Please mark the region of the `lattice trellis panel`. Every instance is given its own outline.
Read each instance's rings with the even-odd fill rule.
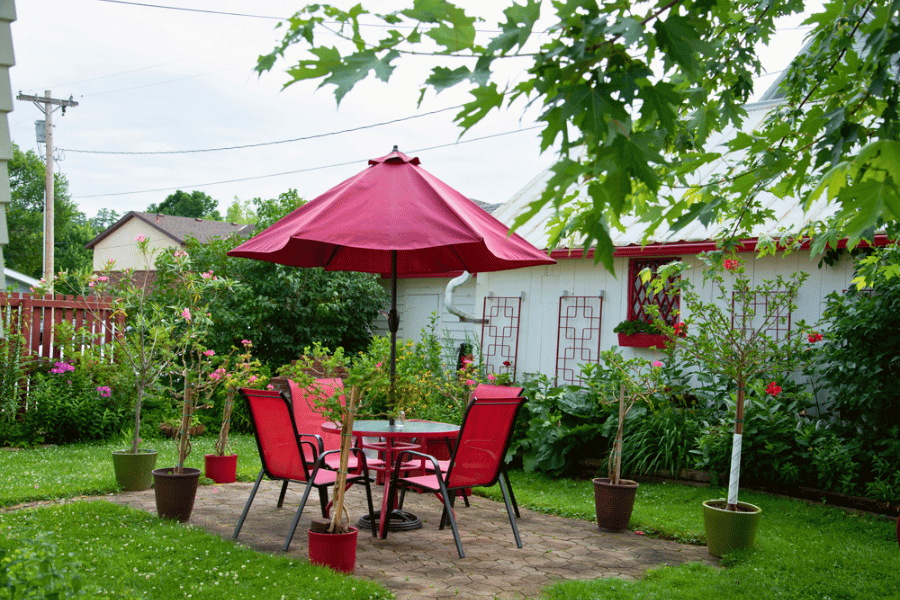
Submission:
[[[732,328],[741,330],[750,329],[757,329],[768,320],[769,324],[764,330],[768,335],[779,341],[787,336],[791,329],[792,312],[789,303],[778,305],[776,297],[787,295],[788,291],[755,292],[751,291],[733,291],[732,296]],[[749,297],[746,302],[742,298],[745,294]]]
[[[657,268],[678,259],[674,257],[658,257],[656,258],[640,258],[631,260],[629,267],[629,292],[628,321],[635,321],[652,322],[652,316],[646,307],[655,305],[659,307],[660,317],[669,324],[675,324],[679,307],[679,294],[662,289],[658,294],[653,294],[649,284],[656,278]],[[640,273],[646,267],[655,275],[646,284],[641,280]]]
[[[515,381],[517,361],[517,350],[519,334],[521,301],[521,297],[485,297],[484,302],[481,341],[482,361],[488,373],[501,374],[508,373]]]
[[[561,296],[559,302],[559,315],[556,369],[555,373],[556,385],[583,383],[579,375],[579,365],[587,363],[598,363],[600,351],[600,326],[602,315],[602,296]]]

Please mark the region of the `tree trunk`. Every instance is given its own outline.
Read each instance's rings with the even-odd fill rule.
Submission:
[[[742,441],[743,422],[744,410],[744,383],[743,379],[739,379],[738,384],[735,428],[733,438],[732,451],[730,467],[729,484],[727,504],[726,510],[737,511],[739,480],[740,476]]]

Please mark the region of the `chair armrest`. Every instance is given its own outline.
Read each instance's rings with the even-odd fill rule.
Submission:
[[[395,462],[397,464],[401,464],[408,459],[404,458],[408,455],[411,456],[417,456],[423,459],[430,460],[434,467],[435,473],[439,474],[442,472],[439,466],[438,461],[434,456],[412,450],[402,450],[397,455]]]
[[[316,451],[316,455],[320,454],[324,452],[324,444],[323,440],[321,436],[317,434],[310,434],[301,433],[299,436],[303,442],[302,438],[313,438],[316,442],[317,449]],[[305,443],[311,443],[310,441]]]

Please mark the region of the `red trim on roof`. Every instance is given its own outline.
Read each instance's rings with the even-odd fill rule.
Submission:
[[[715,241],[704,241],[700,242],[679,242],[663,244],[633,245],[614,248],[614,257],[663,256],[683,254],[696,254],[717,249]],[[550,257],[556,259],[582,258],[586,255],[582,249],[558,249],[550,252]],[[755,252],[759,238],[751,238],[741,242],[737,249],[738,252]],[[878,234],[871,244],[862,240],[859,245],[863,247],[873,246],[878,247],[887,245],[891,242],[885,234]],[[812,240],[807,240],[801,245],[801,249],[809,250]],[[847,239],[838,241],[837,248],[845,248],[847,244]],[[593,257],[594,249],[589,249],[586,257]]]

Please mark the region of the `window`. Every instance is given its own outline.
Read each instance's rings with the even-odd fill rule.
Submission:
[[[660,316],[670,326],[676,322],[679,308],[679,295],[670,288],[663,289],[657,294],[653,294],[650,287],[651,283],[656,277],[657,269],[673,261],[681,259],[674,257],[657,257],[653,258],[639,258],[630,260],[628,281],[629,290],[628,321],[652,322],[653,318],[647,307],[658,305]],[[645,283],[641,280],[640,272],[648,267],[653,275],[649,281]]]

